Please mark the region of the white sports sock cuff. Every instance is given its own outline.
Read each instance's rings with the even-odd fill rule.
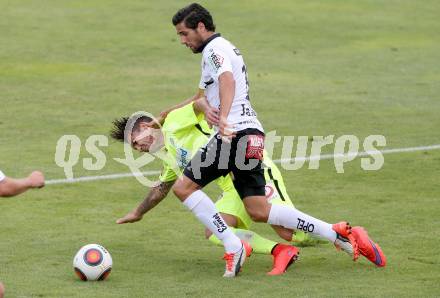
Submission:
[[[281,209],[277,207],[280,207],[275,204],[272,204],[271,207],[267,222],[272,225],[280,225],[279,220],[279,211]]]
[[[183,203],[186,207],[190,210],[194,209],[206,196],[201,190],[197,190],[187,197]]]

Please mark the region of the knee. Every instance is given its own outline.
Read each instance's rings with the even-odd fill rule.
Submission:
[[[182,176],[175,182],[172,189],[174,194],[183,202],[189,196],[194,192],[200,189],[201,187],[185,176]]]
[[[172,190],[176,197],[177,197],[182,201],[186,199],[192,192],[187,186],[186,188],[184,184],[181,179],[177,180],[173,186]]]
[[[268,213],[263,210],[253,209],[249,209],[251,210],[247,210],[249,214],[249,215],[254,222],[267,222],[268,218]]]
[[[183,193],[182,190],[183,190],[181,186],[180,186],[178,182],[177,182],[173,185],[172,189],[173,193],[179,198],[181,197]]]
[[[248,201],[244,201],[246,210],[251,218],[254,222],[267,222],[268,220],[269,215],[270,211],[270,205],[267,204],[267,202],[261,203],[257,201],[252,201],[250,198]]]

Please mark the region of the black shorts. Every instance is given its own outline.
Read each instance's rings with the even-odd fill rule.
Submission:
[[[264,134],[256,129],[245,129],[237,133],[230,143],[222,140],[218,134],[212,137],[207,144],[199,150],[185,168],[183,174],[202,187],[203,187],[219,177],[232,173],[234,186],[242,199],[251,196],[265,196],[265,185],[266,183],[262,164],[264,145]]]

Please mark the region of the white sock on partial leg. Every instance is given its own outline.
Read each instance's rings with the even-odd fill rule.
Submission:
[[[234,234],[220,215],[217,210],[214,204],[208,196],[201,190],[197,190],[190,195],[183,203],[187,208],[191,210],[194,215],[214,234],[222,241],[226,252],[229,253],[236,252],[240,250],[242,246],[240,239]]]
[[[315,218],[304,213],[292,207],[280,205],[272,204],[268,220],[268,223],[274,225],[280,225],[286,228],[297,230],[301,230],[305,232],[311,233],[329,240],[333,244],[337,237],[336,232],[332,229],[332,225]]]

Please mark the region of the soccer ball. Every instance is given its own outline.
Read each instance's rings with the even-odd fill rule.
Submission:
[[[86,281],[100,281],[106,279],[110,273],[112,269],[112,259],[110,254],[103,246],[96,244],[89,244],[80,248],[73,260],[73,264],[74,270],[77,275],[81,280]]]

